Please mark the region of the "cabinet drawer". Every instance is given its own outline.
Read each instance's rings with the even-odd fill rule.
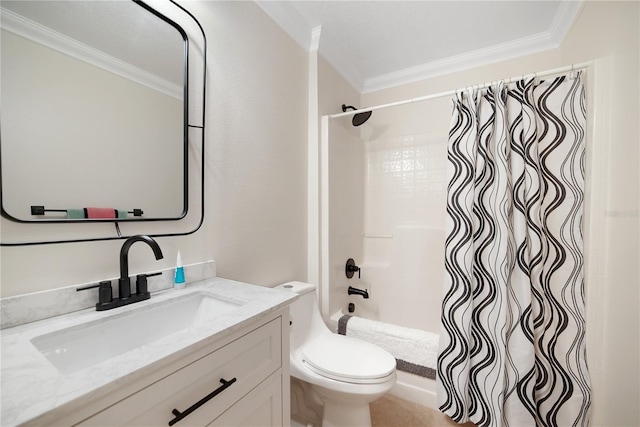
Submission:
[[[276,374],[266,380],[239,401],[225,412],[207,427],[281,427],[283,424],[282,401],[282,375]]]
[[[221,380],[235,381],[215,396],[174,425],[178,427],[207,425],[267,377],[281,367],[281,318],[272,321],[162,379],[104,410],[78,425],[85,426],[117,426],[124,425],[147,426],[165,426],[176,417],[172,412],[175,408],[182,413],[221,386]]]

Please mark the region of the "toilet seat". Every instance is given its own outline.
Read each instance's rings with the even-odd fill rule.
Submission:
[[[303,364],[313,372],[324,377],[339,381],[358,384],[379,383],[386,381],[390,375],[394,374],[396,367],[396,360],[389,353],[370,343],[342,335],[326,334],[305,343],[301,350]]]

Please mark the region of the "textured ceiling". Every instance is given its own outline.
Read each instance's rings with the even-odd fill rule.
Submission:
[[[312,32],[320,26],[319,52],[357,89],[367,92],[449,72],[537,52],[557,47],[571,26],[581,7],[581,1],[342,1],[256,1],[266,12],[305,49],[312,49]]]

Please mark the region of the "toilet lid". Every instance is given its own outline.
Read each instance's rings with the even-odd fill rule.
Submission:
[[[340,381],[356,383],[377,383],[385,381],[396,369],[396,359],[386,351],[370,343],[350,337],[334,334],[325,334],[305,344],[302,349],[303,361],[309,369],[322,376]]]

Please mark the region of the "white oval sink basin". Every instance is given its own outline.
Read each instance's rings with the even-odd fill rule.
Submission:
[[[106,318],[32,338],[31,343],[63,374],[73,373],[192,327],[196,327],[222,314],[227,313],[241,307],[243,303],[219,299],[208,293],[199,292],[142,306],[137,310],[132,310]]]

